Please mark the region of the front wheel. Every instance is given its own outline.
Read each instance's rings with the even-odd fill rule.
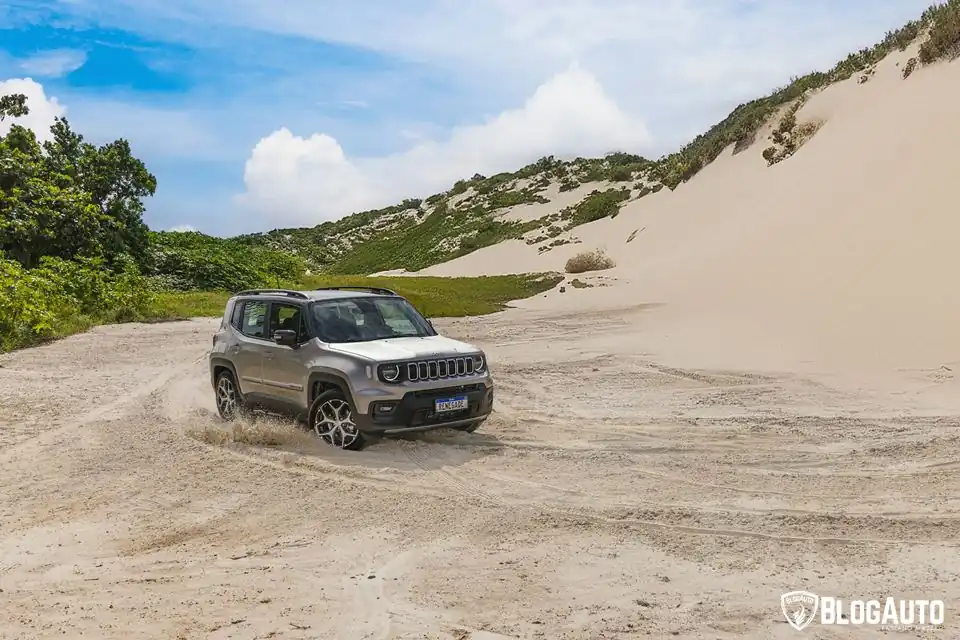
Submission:
[[[469,433],[475,432],[485,421],[484,419],[466,425],[455,427],[457,430]]]
[[[359,450],[365,445],[365,438],[357,426],[352,408],[342,392],[336,389],[332,389],[321,394],[312,403],[308,417],[308,425],[315,435],[326,443],[335,447],[346,450]]]

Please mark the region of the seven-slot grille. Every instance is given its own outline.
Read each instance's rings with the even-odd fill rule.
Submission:
[[[407,364],[407,377],[409,381],[444,379],[474,374],[474,361],[472,356],[413,362]]]

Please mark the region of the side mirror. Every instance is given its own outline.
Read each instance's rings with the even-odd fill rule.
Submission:
[[[293,330],[288,330],[284,329],[275,331],[273,338],[277,345],[293,347],[297,345],[297,332]]]

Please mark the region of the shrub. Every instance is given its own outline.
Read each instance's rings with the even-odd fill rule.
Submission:
[[[907,62],[904,67],[902,71],[902,75],[903,79],[908,78],[913,72],[916,68],[918,63],[918,57],[911,57]]]
[[[306,271],[306,264],[299,256],[263,247],[251,246],[234,239],[227,240],[209,236],[196,232],[151,232],[147,263],[147,273],[153,282],[164,288],[175,290],[226,290],[231,291],[260,286],[277,286],[280,282],[299,279]]]
[[[621,204],[629,198],[631,193],[627,187],[622,189],[609,189],[602,192],[595,190],[570,210],[570,216],[574,225],[586,224],[607,217],[615,217],[619,212]]]
[[[937,60],[945,58],[950,59],[955,57],[960,49],[960,0],[950,0],[942,4],[931,7],[924,15],[932,24],[928,39],[919,47],[919,60],[924,64],[929,64]]]
[[[573,274],[609,269],[615,267],[615,261],[608,256],[600,249],[596,249],[591,251],[582,252],[572,257],[565,263],[565,272]]]
[[[0,260],[0,350],[5,351],[32,345],[81,331],[97,324],[141,320],[149,316],[155,295],[130,258],[126,258],[116,273],[105,270],[101,261],[92,259],[68,260],[44,256],[36,268],[26,270],[16,261]]]

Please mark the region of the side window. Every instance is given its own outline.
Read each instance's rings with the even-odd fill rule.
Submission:
[[[304,337],[303,325],[301,308],[297,305],[292,305],[274,302],[271,306],[270,323],[270,333],[274,332],[278,330],[292,330],[297,332],[298,338],[298,342],[303,341]]]
[[[236,329],[242,331],[243,326],[242,321],[243,316],[242,314],[245,303],[243,302],[236,302],[233,307],[232,314],[230,324]]]
[[[247,301],[243,303],[243,309],[241,315],[241,323],[239,329],[244,335],[255,338],[266,339],[267,335],[266,319],[267,305],[265,302],[253,301]]]

